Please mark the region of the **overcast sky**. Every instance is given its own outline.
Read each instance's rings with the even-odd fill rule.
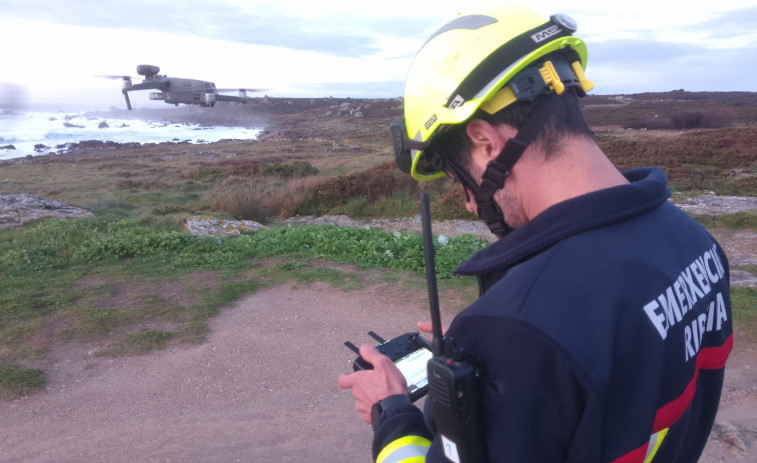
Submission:
[[[102,74],[135,75],[136,64],[157,64],[164,75],[212,80],[219,87],[263,87],[269,96],[324,97],[401,97],[404,78],[414,55],[430,34],[459,12],[460,5],[476,5],[486,1],[468,0],[424,2],[414,0],[185,0],[181,2],[158,0],[0,0],[0,104],[14,97],[10,89],[23,85],[26,104],[54,106],[74,102],[92,109],[124,106],[120,81],[94,78]],[[691,0],[687,1],[643,0],[616,2],[605,0],[533,0],[528,6],[546,17],[556,12],[567,13],[579,24],[577,35],[586,41],[589,51],[588,77],[596,83],[594,94],[610,94],[683,89],[691,91],[757,91],[757,6],[755,0]],[[147,107],[164,104],[147,100],[147,92],[132,92],[134,106]]]

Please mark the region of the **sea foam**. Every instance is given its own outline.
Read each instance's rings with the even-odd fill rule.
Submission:
[[[98,117],[77,113],[30,112],[14,113],[0,111],[0,160],[10,159],[30,155],[38,155],[65,151],[67,144],[90,140],[112,141],[119,143],[128,143],[132,142],[147,143],[176,142],[207,143],[227,139],[255,139],[261,130],[256,128],[208,126],[186,123]],[[34,149],[38,145],[43,145],[47,148]],[[15,149],[6,148],[11,144]]]

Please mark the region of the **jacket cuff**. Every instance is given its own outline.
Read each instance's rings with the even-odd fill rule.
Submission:
[[[373,442],[372,451],[374,462],[381,451],[392,442],[402,437],[409,436],[417,436],[432,440],[433,438],[425,424],[422,412],[415,406],[411,403],[410,399],[406,396],[406,400],[398,400],[392,404],[389,409],[384,411],[379,422],[375,428]]]

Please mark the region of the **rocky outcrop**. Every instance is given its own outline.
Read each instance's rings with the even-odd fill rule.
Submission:
[[[720,196],[713,192],[701,196],[693,197],[684,197],[680,195],[674,195],[673,202],[683,210],[692,214],[714,216],[724,214],[757,209],[757,197],[729,196]]]
[[[0,195],[0,228],[19,228],[24,223],[35,220],[53,218],[68,218],[92,216],[93,214],[87,210],[69,205],[61,202],[43,199],[29,194],[11,194],[9,195]]]
[[[186,227],[188,232],[195,235],[220,237],[224,236],[239,235],[244,231],[255,231],[267,228],[259,223],[247,220],[229,220],[219,219],[209,216],[191,216],[186,221]]]

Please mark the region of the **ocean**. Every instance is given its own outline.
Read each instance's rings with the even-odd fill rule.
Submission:
[[[0,161],[29,155],[33,156],[66,151],[66,144],[89,140],[111,141],[119,143],[137,142],[142,143],[177,142],[204,143],[214,142],[224,139],[255,139],[261,130],[257,128],[209,126],[188,123],[112,118],[73,112],[11,112],[0,110]]]

